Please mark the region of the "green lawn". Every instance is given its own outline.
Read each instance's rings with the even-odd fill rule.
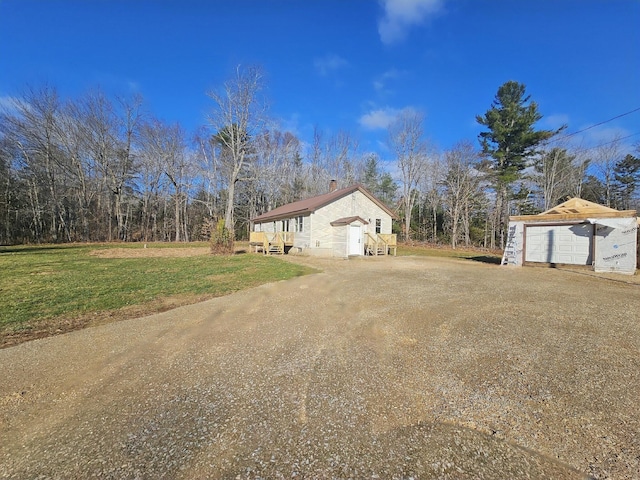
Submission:
[[[186,257],[128,258],[102,258],[89,254],[95,250],[113,248],[143,248],[126,245],[46,245],[38,246],[0,247],[0,334],[32,328],[32,324],[69,317],[77,317],[97,312],[114,311],[134,305],[148,305],[151,312],[159,309],[153,306],[167,297],[177,298],[177,303],[188,303],[188,299],[210,298],[261,284],[311,273],[311,269],[263,255],[242,254],[226,257],[207,255]],[[150,248],[171,248],[170,244],[154,245]],[[184,248],[184,245],[174,245],[173,248]]]

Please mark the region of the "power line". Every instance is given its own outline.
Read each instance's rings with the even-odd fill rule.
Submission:
[[[598,145],[582,148],[571,152],[574,153],[581,153],[590,150],[598,148],[611,144],[615,143],[619,141],[627,139],[635,136],[640,135],[640,131],[623,137],[616,138],[613,140]]]
[[[595,124],[585,128],[557,138],[555,139],[551,139],[550,142],[554,142],[558,141],[563,140],[601,125],[605,124],[622,117],[629,115],[638,111],[640,111],[640,107],[639,107],[632,110],[613,117],[609,119]],[[637,134],[633,134],[632,136]]]

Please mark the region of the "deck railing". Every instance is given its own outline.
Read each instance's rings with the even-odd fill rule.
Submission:
[[[367,232],[365,235],[365,250],[367,254],[374,255],[387,255],[391,253],[395,256],[397,251],[397,234],[372,234]]]
[[[294,239],[294,232],[250,232],[250,247],[255,247],[256,254],[261,249],[264,254],[279,253],[283,254],[285,250],[285,246],[292,246]]]

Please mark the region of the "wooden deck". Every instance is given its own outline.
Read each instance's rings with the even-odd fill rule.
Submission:
[[[380,255],[387,255],[392,254],[396,257],[397,249],[397,234],[377,234],[365,233],[365,254],[377,256]]]
[[[250,232],[250,238],[249,245],[252,252],[254,247],[257,254],[261,250],[265,255],[276,254],[285,254],[285,247],[289,247],[293,245],[294,237],[294,232]]]
[[[275,254],[284,254],[287,247],[293,246],[294,236],[294,232],[250,232],[250,238],[249,243],[250,247],[250,251],[261,252],[266,255]],[[365,233],[365,238],[364,253],[367,255],[379,256],[377,255],[391,255],[396,256],[397,250],[397,238],[396,234],[375,234]]]

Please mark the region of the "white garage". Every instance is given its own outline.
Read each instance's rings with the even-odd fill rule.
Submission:
[[[591,265],[593,261],[593,249],[594,225],[588,223],[584,224],[534,225],[525,225],[525,262],[555,263],[585,265]]]
[[[595,271],[635,274],[637,259],[636,255],[638,224],[635,210],[627,211],[620,211],[577,198],[573,198],[562,204],[538,215],[516,216],[510,217],[508,237],[502,263],[504,265],[547,264],[551,265],[562,264],[592,266]]]

